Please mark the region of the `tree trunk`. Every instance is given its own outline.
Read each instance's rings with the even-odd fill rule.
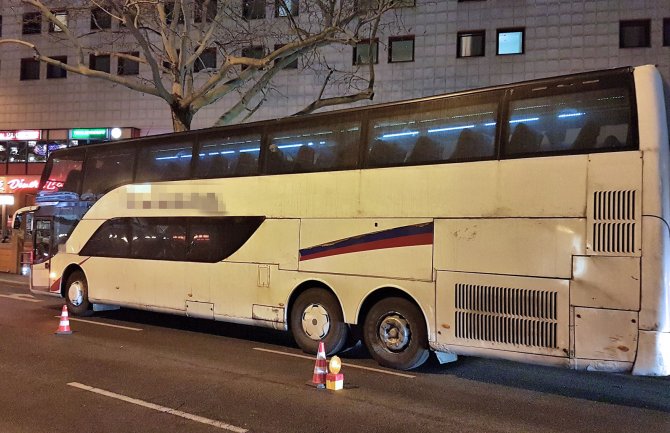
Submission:
[[[191,128],[191,123],[193,118],[193,114],[189,108],[184,108],[176,104],[171,105],[171,110],[173,125],[174,132],[178,132],[189,131]]]

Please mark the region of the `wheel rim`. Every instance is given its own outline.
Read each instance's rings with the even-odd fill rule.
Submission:
[[[84,298],[84,291],[81,282],[75,281],[69,286],[68,291],[68,297],[72,305],[76,306],[80,306],[83,302]]]
[[[311,339],[316,341],[321,340],[327,335],[330,328],[330,318],[326,309],[321,304],[309,304],[304,310],[302,316],[302,328],[305,334]]]
[[[379,338],[385,348],[392,352],[400,352],[406,349],[410,345],[411,334],[409,322],[401,315],[397,313],[392,313],[385,316],[380,322],[378,330]]]

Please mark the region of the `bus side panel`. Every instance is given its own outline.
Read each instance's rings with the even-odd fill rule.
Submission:
[[[437,271],[436,322],[438,348],[458,353],[472,353],[471,349],[463,351],[459,348],[479,348],[482,354],[491,350],[561,357],[568,357],[570,345],[569,280],[560,279],[536,278]],[[511,358],[518,359],[518,355],[509,354]],[[498,351],[498,357],[508,357]]]
[[[92,257],[81,265],[88,279],[90,296],[92,300],[136,306],[140,308],[151,307],[158,307],[171,311],[184,312],[186,308],[185,302],[192,287],[187,282],[188,275],[197,270],[191,265],[187,274],[187,263],[174,261],[147,260],[116,258]]]
[[[432,254],[433,234],[432,219],[388,219],[331,219],[303,220],[301,224],[300,239],[300,270],[310,272],[322,272],[353,275],[380,276],[428,281],[432,280]]]
[[[457,219],[435,220],[435,267],[439,270],[515,275],[569,279],[572,275],[572,255],[584,255],[585,222],[584,218],[557,218],[537,219],[508,218],[504,219]]]
[[[241,248],[225,260],[227,262],[236,262],[267,263],[276,264],[282,269],[287,269],[294,270],[298,268],[298,259],[300,220],[296,219],[266,219],[257,230],[245,243]]]

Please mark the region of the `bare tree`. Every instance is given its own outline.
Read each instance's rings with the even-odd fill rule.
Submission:
[[[275,75],[301,58],[301,67],[323,78],[323,85],[311,104],[299,112],[307,113],[324,107],[374,98],[374,66],[377,47],[376,36],[381,26],[395,24],[399,16],[391,11],[407,4],[407,0],[148,0],[105,0],[77,1],[9,0],[16,3],[18,17],[27,11],[40,12],[24,19],[44,19],[50,28],[49,36],[76,53],[75,63],[68,64],[46,55],[37,44],[24,39],[0,39],[0,43],[20,44],[32,49],[36,60],[77,74],[109,81],[136,91],[160,97],[170,106],[174,131],[189,130],[194,115],[202,108],[226,98],[217,126],[247,119],[266,101]],[[350,70],[340,70],[328,64],[321,50],[334,46],[357,46],[359,55]],[[104,56],[118,59],[118,71],[101,70],[89,61]],[[144,65],[140,74],[126,74],[128,70],[136,71],[139,64]]]

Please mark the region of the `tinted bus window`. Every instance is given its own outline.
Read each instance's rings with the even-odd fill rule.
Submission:
[[[103,194],[116,187],[122,185],[127,184],[132,182],[135,157],[135,152],[133,148],[102,150],[90,150],[87,155],[84,173],[85,173],[82,190],[82,196],[89,194],[96,196]]]
[[[130,257],[139,259],[177,261],[208,262],[212,263],[224,260],[240,248],[255,232],[263,221],[264,217],[229,217],[215,218],[185,217],[166,217],[162,218],[118,218],[107,221],[98,229],[80,252],[81,256],[118,257]]]
[[[628,90],[623,88],[616,88],[528,98],[510,101],[510,117],[508,123],[509,136],[505,154],[511,156],[596,151],[601,150],[614,150],[631,146],[631,102]]]
[[[259,133],[252,135],[244,135],[232,137],[201,139],[195,169],[195,178],[212,178],[251,175],[258,173],[258,158],[260,151],[260,145],[261,137]]]
[[[80,255],[87,256],[112,257],[128,257],[130,252],[130,242],[129,229],[127,219],[121,218],[108,220],[98,229],[81,250]]]
[[[132,240],[131,247],[131,257],[141,259],[164,260],[171,260],[182,261],[186,259],[186,229],[187,227],[186,218],[132,218],[131,223]]]
[[[241,247],[253,235],[265,218],[261,217],[227,217],[222,218],[190,218],[190,233],[187,260],[197,262],[217,262],[223,260],[231,255]]]
[[[83,149],[79,151],[53,157],[47,165],[41,181],[40,190],[46,192],[71,192],[78,193],[80,189],[83,161],[85,153]]]
[[[343,122],[298,129],[289,129],[274,131],[270,134],[270,145],[267,157],[267,172],[271,174],[309,172],[352,168],[356,167],[358,160],[358,145],[360,134],[360,122]]]
[[[408,164],[472,160],[491,158],[495,155],[495,142],[496,120],[498,109],[497,94],[491,94],[460,98],[449,98],[422,103],[414,109],[405,109],[371,121],[368,143],[367,162],[368,167],[378,167]]]
[[[192,144],[188,143],[172,143],[150,146],[141,148],[137,160],[138,168],[135,182],[176,180],[188,178],[190,171],[192,153]]]

